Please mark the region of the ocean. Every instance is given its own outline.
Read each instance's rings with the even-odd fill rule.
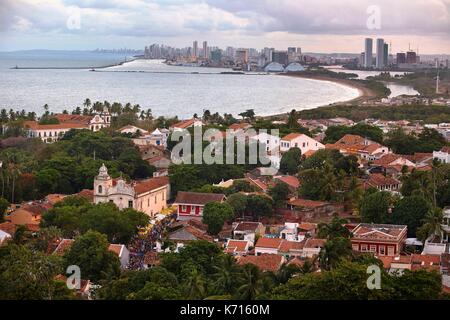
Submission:
[[[116,64],[133,58],[118,54],[78,51],[25,51],[0,53],[0,108],[31,111],[42,113],[44,104],[48,104],[51,112],[60,112],[65,109],[71,110],[81,105],[87,97],[92,101],[103,101],[139,104],[143,110],[151,108],[154,116],[178,116],[187,119],[196,113],[201,115],[206,108],[212,112],[230,113],[236,116],[247,109],[254,109],[257,115],[268,115],[297,110],[309,109],[340,101],[352,100],[360,95],[357,89],[335,83],[276,75],[258,74],[232,75],[220,73],[226,69],[169,66],[157,60],[137,60],[113,67],[98,69],[103,66]],[[21,68],[87,68],[85,69],[11,69],[17,66]],[[89,70],[96,67],[95,72]]]

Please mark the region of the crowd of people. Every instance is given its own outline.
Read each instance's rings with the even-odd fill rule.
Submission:
[[[145,255],[149,252],[153,251],[157,251],[156,246],[157,242],[162,242],[164,234],[164,232],[168,226],[176,220],[177,215],[174,213],[155,223],[149,231],[144,235],[138,235],[133,238],[130,242],[128,248],[130,252],[130,258],[129,262],[128,269],[133,270],[140,270],[144,269],[144,263]]]

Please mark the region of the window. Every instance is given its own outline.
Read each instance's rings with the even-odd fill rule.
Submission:
[[[304,141],[302,145],[304,146],[302,147],[306,147],[306,145]]]
[[[101,194],[103,190],[101,189],[103,189],[101,185],[99,185],[98,188],[98,193]]]
[[[376,252],[376,245],[370,245],[370,252]]]
[[[133,207],[133,201],[128,201],[128,207],[131,208]]]
[[[110,203],[114,203],[114,201],[113,200],[109,200]]]
[[[187,209],[185,205],[182,205],[181,208],[183,212],[186,212]]]
[[[155,195],[155,196],[154,200],[155,198],[154,203],[157,204],[157,195]]]
[[[353,243],[352,248],[354,251],[358,251],[359,249],[359,245],[358,244],[354,244]]]
[[[380,255],[383,255],[384,257],[385,253],[385,246],[379,246],[379,251]]]
[[[391,246],[389,246],[388,249],[388,254],[389,256],[393,256],[395,251],[395,247]]]
[[[361,247],[361,251],[363,252],[367,252],[367,245],[366,244],[362,244]]]

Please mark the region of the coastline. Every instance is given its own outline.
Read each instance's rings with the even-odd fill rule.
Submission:
[[[319,106],[311,109],[311,110],[323,107],[338,106],[340,105],[357,104],[367,100],[373,99],[377,97],[377,94],[372,90],[357,82],[357,81],[345,79],[340,79],[318,75],[309,75],[297,73],[289,73],[285,74],[279,74],[283,76],[302,78],[306,79],[322,81],[331,82],[355,89],[357,89],[359,93],[359,96],[355,98],[350,100],[340,101],[326,105]],[[264,119],[280,118],[288,116],[289,112],[284,113],[276,114],[260,117]]]
[[[352,103],[357,103],[365,100],[377,98],[377,94],[372,90],[366,87],[362,84],[354,80],[346,79],[340,79],[318,75],[320,76],[310,75],[306,75],[297,73],[295,74],[285,74],[285,76],[297,77],[302,78],[314,80],[325,81],[331,82],[349,87],[355,89],[359,90],[359,97],[350,100],[337,102],[330,105],[337,105],[345,103],[345,104]]]

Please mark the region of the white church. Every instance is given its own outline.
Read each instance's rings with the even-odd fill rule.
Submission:
[[[130,183],[121,178],[114,179],[109,176],[106,166],[104,164],[99,168],[99,173],[94,180],[94,204],[110,202],[113,203],[120,209],[132,208],[145,213],[151,217],[153,217],[167,207],[167,199],[170,198],[170,185],[168,177],[160,177],[137,181],[133,181]]]

